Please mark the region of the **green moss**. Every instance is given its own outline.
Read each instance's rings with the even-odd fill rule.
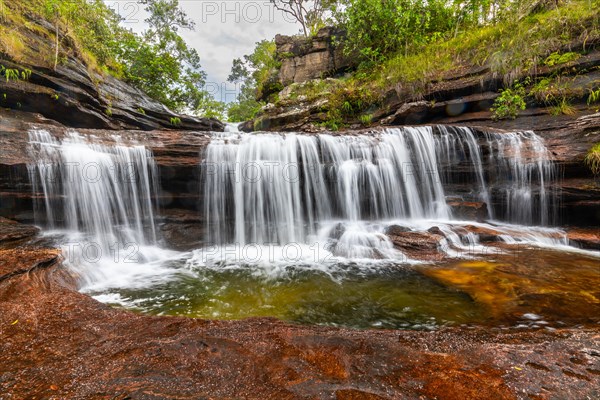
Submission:
[[[15,61],[20,61],[24,59],[26,46],[25,46],[23,37],[19,32],[13,29],[1,26],[0,27],[0,52],[7,54]]]
[[[552,66],[564,64],[575,60],[582,56],[579,53],[569,52],[562,54],[558,52],[554,52],[544,60],[544,64],[548,66]]]
[[[288,52],[283,52],[281,53],[277,53],[277,55],[281,60],[285,59],[292,58],[294,57],[294,53]]]

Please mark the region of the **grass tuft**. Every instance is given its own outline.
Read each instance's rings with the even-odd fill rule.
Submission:
[[[594,175],[600,175],[600,143],[597,143],[589,150],[584,160],[584,162],[590,169]]]

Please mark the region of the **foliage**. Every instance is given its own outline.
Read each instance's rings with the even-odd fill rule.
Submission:
[[[558,100],[556,104],[550,108],[550,115],[557,116],[562,114],[567,115],[573,115],[576,113],[576,109],[572,106],[568,98],[563,97]]]
[[[301,25],[303,34],[307,37],[316,34],[319,29],[325,26],[326,20],[326,15],[335,0],[270,0],[270,2],[276,10],[278,10],[290,16]]]
[[[383,61],[390,55],[399,51],[407,51],[410,45],[427,43],[437,39],[453,28],[450,9],[444,0],[391,0],[387,1],[375,0],[345,0],[335,13],[337,19],[345,29],[347,37],[344,43],[345,51],[349,54],[358,54],[369,65]]]
[[[578,53],[573,52],[569,52],[562,54],[558,52],[554,52],[544,60],[544,64],[548,66],[552,66],[564,64],[578,59],[581,55]]]
[[[576,112],[575,108],[571,106],[570,102],[572,97],[577,95],[577,91],[572,88],[573,85],[571,81],[559,75],[558,76],[542,78],[530,89],[530,95],[534,96],[537,101],[541,102],[550,107],[550,114],[557,116],[561,114],[568,115],[572,115]]]
[[[194,30],[194,23],[179,7],[178,0],[143,0],[149,15],[146,21],[150,27],[139,37],[130,31],[121,32],[121,44],[118,50],[118,59],[125,67],[125,79],[141,89],[155,99],[175,110],[180,111],[188,110],[202,112],[202,105],[213,100],[204,89],[206,75],[201,69],[200,58],[196,50],[188,46],[179,34],[180,29]]]
[[[365,126],[368,126],[371,122],[373,117],[372,114],[364,114],[359,117],[360,122]]]
[[[584,162],[590,169],[594,175],[600,175],[600,143],[597,143],[589,150],[584,160]]]
[[[93,80],[99,74],[109,73],[130,83],[158,101],[177,111],[202,112],[201,105],[214,100],[205,89],[205,74],[202,70],[198,53],[186,44],[180,35],[180,30],[194,30],[194,24],[179,6],[179,0],[140,0],[148,15],[146,21],[147,29],[139,35],[120,25],[122,18],[101,0],[30,0],[22,2],[9,2],[2,0],[8,17],[0,28],[0,50],[5,52],[16,61],[25,58],[38,65],[44,63],[55,68],[70,56],[76,56],[85,62]],[[35,31],[39,36],[49,38],[53,48],[44,48],[49,44],[39,42],[30,48],[22,44],[27,41],[26,30]],[[31,15],[44,18],[51,24],[37,24]]]
[[[222,102],[209,98],[200,104],[199,109],[198,107],[199,114],[205,117],[210,118],[216,118],[220,120],[224,120],[226,115],[226,104]]]
[[[558,8],[544,3],[544,7],[535,8],[534,1],[508,2],[500,7],[497,2],[492,4],[495,11],[487,15],[481,2],[462,2],[462,8],[471,3],[473,11],[480,5],[478,12],[468,11],[472,17],[466,18],[467,10],[453,11],[454,27],[436,40],[433,34],[424,44],[411,43],[387,54],[382,51],[384,61],[375,63],[362,62],[370,68],[362,68],[346,79],[339,80],[338,86],[333,90],[329,87],[323,88],[321,92],[311,95],[329,100],[333,107],[341,107],[344,101],[339,102],[339,91],[354,87],[364,87],[360,94],[363,105],[380,104],[392,90],[408,99],[422,99],[431,82],[444,80],[447,76],[474,66],[485,66],[494,74],[504,78],[505,86],[510,87],[523,76],[535,75],[537,70],[552,53],[569,46],[575,41],[590,43],[600,39],[600,0],[567,0],[560,3]],[[554,94],[556,101],[548,105],[554,107],[559,106],[560,112],[573,112],[568,100],[580,94],[573,92],[571,82],[563,81]],[[334,110],[329,117],[337,125],[341,124],[345,117],[336,115],[342,113]],[[540,101],[544,101],[547,94],[531,93]],[[577,57],[573,53],[562,60]],[[381,26],[373,16],[374,25]],[[549,82],[558,77],[551,75]],[[369,15],[369,10],[365,9],[365,15]],[[363,114],[363,109],[355,115]]]
[[[526,104],[524,98],[526,93],[523,85],[517,82],[512,89],[508,88],[500,91],[500,96],[495,99],[493,107],[489,110],[493,113],[492,117],[494,120],[507,119],[507,118],[514,119],[518,116],[519,112],[526,109]]]
[[[178,117],[171,117],[170,120],[170,124],[174,126],[179,126],[181,123],[181,119]]]
[[[250,55],[246,55],[241,59],[234,59],[231,72],[227,81],[241,85],[237,101],[228,107],[228,114],[229,120],[234,122],[248,120],[254,118],[264,104],[261,100],[267,94],[276,92],[282,89],[278,82],[273,82],[273,78],[281,64],[275,57],[276,47],[274,41],[263,40],[256,43],[254,51]]]
[[[29,80],[31,76],[32,72],[30,69],[24,68],[20,70],[16,68],[7,68],[3,65],[0,64],[0,75],[4,75],[6,82],[13,81]]]
[[[254,97],[254,90],[248,87],[242,86],[241,91],[238,95],[237,101],[229,104],[227,110],[228,120],[232,122],[240,122],[254,119],[260,111],[264,103],[257,101]]]
[[[328,98],[328,102],[326,106],[327,114],[327,120],[322,125],[331,130],[338,130],[344,126],[344,121],[362,113],[377,102],[375,98],[367,86],[358,81],[352,81],[343,86],[334,86]],[[365,124],[362,119],[359,118],[363,124]],[[371,117],[369,116],[369,124]],[[365,119],[367,116],[363,116]]]
[[[596,89],[597,90],[591,89],[589,90],[589,94],[587,100],[587,104],[590,105],[593,103],[600,101],[600,88]]]

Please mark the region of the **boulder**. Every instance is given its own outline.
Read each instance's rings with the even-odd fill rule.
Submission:
[[[282,85],[286,86],[293,83],[300,83],[313,79],[317,79],[340,74],[356,67],[356,58],[346,55],[343,50],[342,46],[338,45],[338,39],[344,36],[344,32],[338,28],[326,27],[319,30],[316,36],[309,38],[298,36],[290,36],[276,35],[275,42],[277,47],[276,56],[281,62],[278,78]]]
[[[411,258],[422,260],[438,260],[444,257],[439,249],[439,243],[444,237],[441,233],[412,231],[408,228],[396,225],[392,225],[386,229],[386,233],[392,242],[395,248],[399,250]]]
[[[381,125],[395,125],[407,123],[418,123],[424,118],[431,107],[431,103],[426,101],[417,101],[415,102],[405,103],[400,106],[394,114],[381,120]]]
[[[488,211],[486,203],[482,202],[476,202],[454,201],[454,200],[447,203],[450,208],[453,215],[456,218],[464,220],[469,220],[473,221],[482,222],[488,218]]]

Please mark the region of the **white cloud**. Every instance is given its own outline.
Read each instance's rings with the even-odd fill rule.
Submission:
[[[254,48],[255,43],[263,39],[272,39],[277,33],[291,35],[299,32],[299,25],[292,22],[280,12],[273,9],[268,0],[248,1],[232,0],[226,1],[180,0],[180,5],[186,13],[196,24],[196,31],[181,31],[180,33],[187,43],[196,49],[200,55],[203,68],[207,74],[207,82],[211,83],[210,88],[220,87],[215,95],[217,99],[225,101],[232,101],[234,96],[230,91],[234,89],[233,85],[226,82],[233,59],[251,53]],[[104,0],[106,4],[114,8],[126,19],[125,25],[138,32],[143,31],[146,27],[143,21],[146,16],[142,6],[131,0]]]

